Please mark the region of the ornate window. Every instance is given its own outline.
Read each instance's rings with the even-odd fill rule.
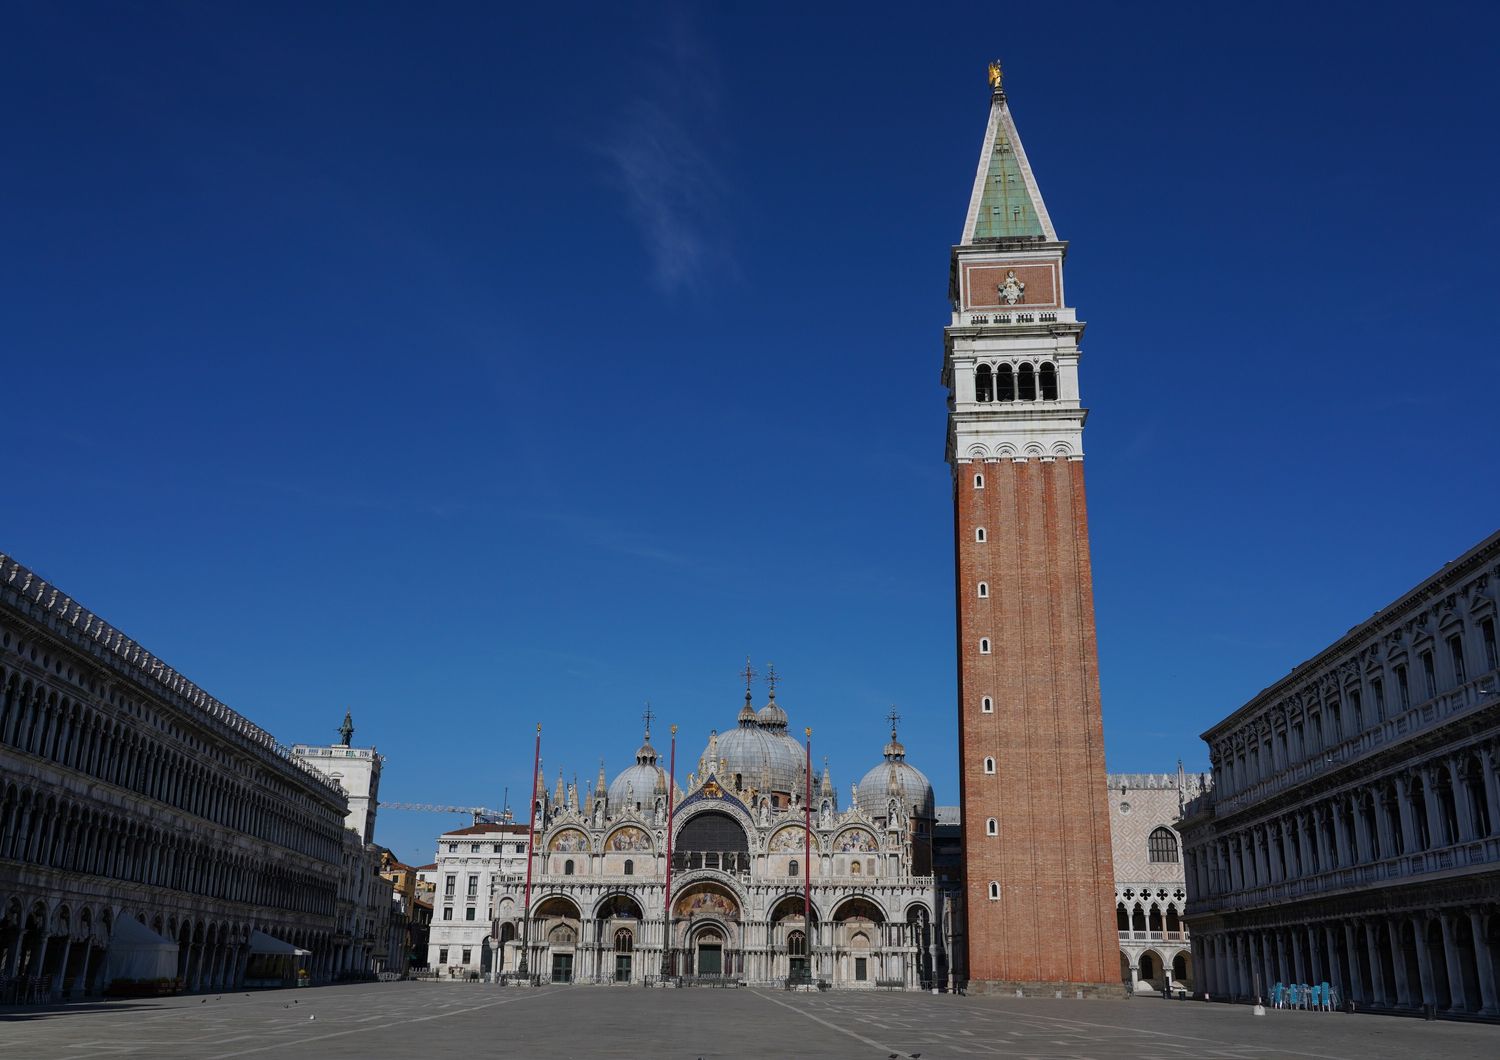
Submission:
[[[1023,401],[1035,401],[1037,396],[1035,374],[1033,366],[1028,363],[1021,366],[1017,375],[1017,387],[1019,399]]]
[[[1058,396],[1057,374],[1055,365],[1049,362],[1041,364],[1039,372],[1040,395],[1043,400],[1056,400]]]
[[[1001,365],[997,371],[996,380],[997,400],[1006,402],[1015,400],[1015,388],[1013,371],[1010,365]]]
[[[794,931],[788,934],[788,953],[792,956],[806,956],[807,950],[806,936],[804,932],[800,931]]]
[[[788,877],[795,877],[799,875],[799,862],[795,859],[790,859],[788,867]]]
[[[572,859],[568,859],[564,862],[563,875],[573,875],[575,870],[575,864]]]
[[[1461,639],[1457,634],[1448,638],[1448,643],[1455,681],[1460,684],[1467,681],[1464,656]]]
[[[1148,849],[1149,861],[1153,863],[1174,863],[1178,861],[1178,844],[1174,833],[1166,827],[1157,827],[1150,834],[1148,838]]]
[[[633,949],[633,936],[631,931],[627,929],[621,929],[616,932],[614,938],[614,951],[617,953],[630,953]]]
[[[634,865],[632,859],[625,859],[623,867],[623,875],[630,876],[634,874]]]

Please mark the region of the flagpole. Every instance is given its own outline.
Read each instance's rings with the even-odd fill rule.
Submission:
[[[673,826],[675,783],[675,741],[677,725],[670,726],[671,744],[669,761],[668,796],[668,809],[664,911],[664,930],[662,960],[662,976],[671,976],[675,970],[671,955],[672,939],[671,905],[673,858]]]
[[[528,973],[530,899],[534,854],[537,808],[536,792],[539,778],[541,726],[538,722],[536,729],[530,822],[527,847],[527,872],[523,899],[522,940],[521,956],[518,971],[524,978]]]
[[[805,841],[804,862],[804,921],[808,951],[807,955],[809,976],[811,980],[814,967],[813,962],[813,932],[811,916],[810,886],[811,868],[811,816],[810,812],[811,796],[811,762],[810,743],[812,729],[808,726],[805,730],[806,740],[806,755],[805,772],[806,788],[804,804],[804,837]]]

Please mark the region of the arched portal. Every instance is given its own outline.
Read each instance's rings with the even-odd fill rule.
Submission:
[[[553,895],[542,899],[538,904],[530,928],[533,952],[539,947],[543,951],[539,955],[543,961],[537,970],[558,984],[572,982],[581,925],[581,912],[573,899],[560,895]]]
[[[771,926],[771,944],[773,952],[772,975],[777,978],[792,978],[802,982],[811,978],[808,941],[810,933],[806,917],[807,905],[802,894],[786,894],[772,905],[769,919]],[[811,918],[815,929],[819,919],[817,907],[811,906]]]
[[[689,885],[674,901],[672,909],[674,947],[681,953],[673,953],[671,963],[683,974],[718,978],[735,976],[741,973],[739,953],[741,949],[741,900],[727,886],[714,881],[702,881]]]
[[[884,943],[886,918],[884,912],[876,902],[864,896],[854,896],[840,903],[833,912],[834,976],[837,981],[850,986],[871,987],[877,979],[886,979]]]

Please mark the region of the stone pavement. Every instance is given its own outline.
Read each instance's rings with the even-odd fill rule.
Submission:
[[[0,1014],[0,1057],[22,1060],[226,1060],[241,1057],[335,1060],[422,1060],[427,1057],[622,1058],[693,1060],[716,1058],[922,1058],[990,1057],[1091,1058],[1102,1060],[1262,1060],[1273,1056],[1322,1060],[1391,1060],[1439,1056],[1446,1060],[1500,1057],[1500,1027],[1334,1013],[1282,1012],[1255,1018],[1247,1007],[1141,998],[1128,1001],[1020,999],[856,992],[809,994],[764,990],[648,990],[637,987],[497,987],[481,984],[409,982],[103,1003],[44,1009],[9,1009]]]

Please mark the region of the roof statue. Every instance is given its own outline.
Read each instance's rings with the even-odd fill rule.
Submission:
[[[352,715],[350,711],[346,710],[346,714],[342,724],[337,731],[338,731],[341,737],[342,746],[347,747],[351,746],[352,737],[355,730],[352,721]]]
[[[1003,77],[1003,72],[1000,60],[997,59],[990,62],[988,66],[988,79],[991,89],[996,92],[1003,92],[1003,87],[1002,83]]]

